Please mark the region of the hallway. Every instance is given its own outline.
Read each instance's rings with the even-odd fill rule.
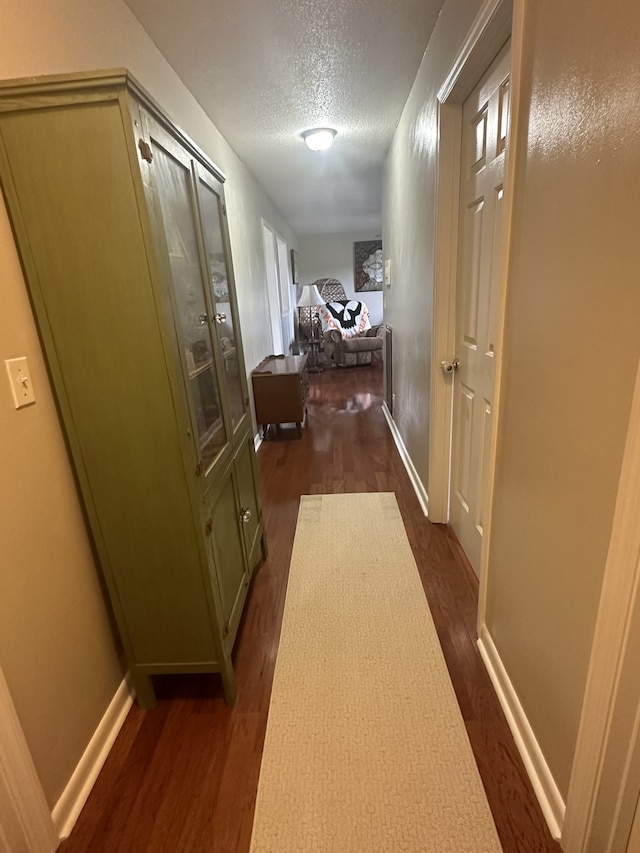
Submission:
[[[326,492],[395,491],[505,853],[550,853],[561,849],[551,840],[475,644],[477,584],[458,558],[444,527],[425,521],[381,411],[382,370],[366,367],[328,371],[310,377],[309,420],[299,440],[294,425],[270,434],[257,453],[270,558],[257,570],[234,654],[239,693],[233,710],[224,705],[219,679],[209,676],[165,678],[158,681],[158,708],[143,713],[134,705],[70,838],[59,847],[63,853],[145,853],[234,853],[247,853],[287,578],[300,495]],[[343,529],[326,533],[348,542],[348,520]]]

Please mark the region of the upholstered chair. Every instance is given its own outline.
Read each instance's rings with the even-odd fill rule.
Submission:
[[[348,300],[343,287],[337,279],[319,279],[315,282],[326,306],[319,311],[323,321],[324,357],[332,364],[343,367],[380,363],[383,357],[384,325],[370,326],[366,304],[357,300]]]
[[[369,329],[361,335],[343,338],[338,330],[330,330],[324,333],[325,345],[325,356],[339,367],[347,367],[372,364],[380,364],[383,357],[384,333],[384,325],[377,325]],[[329,345],[332,349],[329,356]]]

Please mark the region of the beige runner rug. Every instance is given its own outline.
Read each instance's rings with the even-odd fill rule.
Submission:
[[[251,853],[473,853],[493,853],[501,849],[396,500],[392,493],[305,496],[301,499],[264,749],[251,844]]]

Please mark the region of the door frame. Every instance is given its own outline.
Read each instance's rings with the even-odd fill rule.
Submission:
[[[0,802],[3,808],[8,808],[22,831],[22,849],[28,853],[53,853],[59,845],[59,841],[48,805],[10,695],[2,670],[0,668]]]
[[[268,221],[262,218],[263,252],[265,267],[265,288],[266,292],[269,327],[273,350],[275,355],[281,354],[277,350],[283,351],[284,343],[282,328],[282,314],[278,266],[278,260],[275,231]],[[267,240],[270,240],[270,249],[273,254],[273,267],[271,267],[268,255]]]
[[[294,308],[295,304],[291,271],[289,260],[290,252],[286,239],[276,231],[274,231],[280,298],[281,320],[284,349],[287,353],[291,351],[295,336],[294,327]]]
[[[434,522],[447,523],[449,519],[452,443],[453,377],[440,369],[441,362],[454,360],[461,158],[462,114],[463,104],[506,41],[511,36],[510,115],[509,143],[505,165],[504,236],[501,261],[501,276],[497,332],[492,425],[489,456],[488,492],[485,531],[481,556],[478,610],[478,631],[484,623],[488,569],[487,562],[499,418],[502,354],[515,177],[519,154],[520,138],[527,136],[518,132],[525,117],[521,116],[521,78],[526,0],[485,0],[437,94],[438,110],[438,152],[437,156],[432,356],[430,381],[431,407],[429,450],[429,519]]]
[[[638,668],[638,651],[640,632],[640,528],[637,522],[640,511],[640,368],[639,364],[619,482],[611,534],[576,747],[568,791],[562,845],[566,853],[622,853],[627,850],[640,790],[640,672]]]

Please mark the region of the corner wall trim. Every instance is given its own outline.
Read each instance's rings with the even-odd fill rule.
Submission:
[[[127,675],[119,686],[66,787],[52,811],[53,823],[61,840],[69,836],[105,762],[119,732],[133,703],[133,692]]]
[[[522,706],[487,628],[482,626],[478,643],[478,648],[491,680],[540,805],[552,836],[556,840],[560,839],[565,812],[565,804]]]
[[[428,517],[428,495],[424,486],[417,472],[400,434],[396,424],[385,402],[382,402],[382,410],[390,430],[402,461],[409,477],[423,512],[426,517]]]
[[[0,809],[2,821],[0,825],[0,849],[10,850],[9,834],[15,849],[25,853],[52,853],[59,847],[48,805],[3,673],[0,668]]]

